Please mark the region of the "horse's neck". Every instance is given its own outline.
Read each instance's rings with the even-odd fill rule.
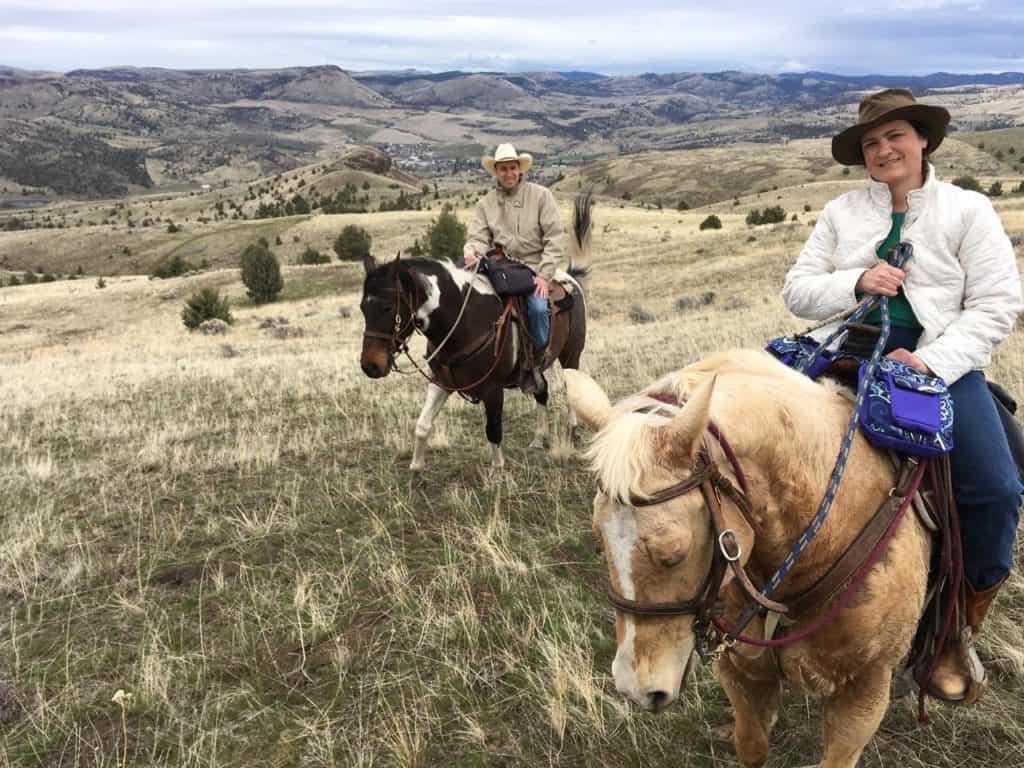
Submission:
[[[422,299],[416,306],[416,313],[427,320],[424,334],[435,346],[443,343],[446,351],[458,350],[484,332],[491,322],[491,317],[486,318],[487,326],[483,325],[480,314],[480,302],[470,297],[463,312],[463,304],[467,297],[446,271],[440,268],[436,274],[411,270],[414,280],[424,292]],[[466,290],[473,292],[472,287],[467,286]],[[433,293],[435,285],[437,293]]]
[[[831,433],[807,434],[816,427],[813,409],[802,431],[799,424],[791,424],[787,435],[769,434],[762,427],[777,420],[756,418],[746,421],[747,430],[720,425],[726,435],[736,435],[733,445],[750,486],[750,500],[754,510],[755,546],[753,556],[769,572],[773,571],[805,531],[817,512],[828,487],[842,442]],[[794,571],[804,571],[808,576],[831,564],[872,516],[886,497],[895,479],[895,473],[887,457],[875,450],[851,450],[845,466],[840,487],[824,524],[816,535],[814,544],[806,549]],[[822,419],[831,417],[823,412]]]

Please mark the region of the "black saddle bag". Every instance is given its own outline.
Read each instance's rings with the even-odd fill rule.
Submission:
[[[526,296],[532,294],[535,289],[534,279],[535,275],[534,271],[526,264],[500,256],[486,256],[479,270],[488,276],[498,296]]]

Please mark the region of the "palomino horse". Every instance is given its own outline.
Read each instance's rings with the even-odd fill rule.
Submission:
[[[415,444],[410,470],[424,469],[426,445],[433,428],[434,418],[453,391],[485,404],[486,435],[491,447],[492,467],[499,468],[505,464],[501,447],[504,389],[519,386],[521,357],[533,353],[530,338],[520,338],[518,326],[504,309],[504,304],[485,278],[449,262],[424,259],[399,259],[380,266],[370,257],[363,263],[366,271],[361,307],[366,322],[360,364],[367,377],[382,378],[395,368],[395,358],[415,329],[428,339],[429,379],[425,402],[415,427]],[[554,280],[564,288],[570,307],[553,315],[549,343],[545,354],[544,369],[558,360],[564,370],[578,367],[586,336],[586,307],[582,283],[588,271],[590,224],[590,194],[582,194],[575,201],[568,273],[557,271]],[[534,394],[538,407],[538,420],[531,448],[542,448],[548,437],[547,403],[548,390]],[[576,417],[570,408],[568,421],[571,440],[576,434]]]
[[[566,372],[569,401],[585,424],[597,431],[588,454],[599,488],[594,501],[593,529],[607,560],[616,621],[617,653],[611,669],[619,692],[646,708],[661,710],[676,699],[701,634],[694,615],[652,615],[657,607],[723,603],[722,625],[733,628],[747,599],[738,574],[760,585],[773,573],[810,522],[826,488],[850,415],[850,402],[834,387],[817,383],[789,369],[764,352],[745,350],[719,353],[664,378],[613,407],[600,387],[582,372]],[[796,622],[784,630],[797,641],[785,648],[722,645],[714,669],[735,711],[734,743],[742,767],[753,768],[765,763],[783,681],[823,699],[824,731],[823,768],[853,768],[886,712],[893,671],[909,650],[924,604],[931,543],[921,523],[912,513],[900,519],[883,555],[870,569],[850,603],[819,631],[799,639],[830,608],[831,600],[791,617]],[[783,602],[816,583],[885,501],[897,480],[889,460],[857,435],[829,517],[772,597]],[[721,589],[708,588],[721,537],[731,530],[740,550],[735,570],[717,573]],[[764,621],[757,617],[743,635],[765,637]],[[684,406],[666,405],[650,395],[665,392]],[[709,424],[728,441],[708,438]]]

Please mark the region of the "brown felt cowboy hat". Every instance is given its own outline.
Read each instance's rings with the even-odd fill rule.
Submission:
[[[498,146],[493,156],[484,156],[481,161],[483,166],[487,172],[493,176],[495,175],[495,164],[500,162],[517,161],[519,164],[521,173],[526,173],[532,165],[533,159],[531,155],[527,153],[518,153],[512,144],[506,143]]]
[[[832,141],[832,155],[837,162],[843,165],[864,165],[864,159],[861,144],[862,134],[883,123],[896,120],[906,120],[916,125],[929,141],[923,154],[930,154],[940,145],[945,136],[950,117],[946,108],[917,103],[909,89],[892,88],[867,95],[860,103],[857,123],[834,137]]]

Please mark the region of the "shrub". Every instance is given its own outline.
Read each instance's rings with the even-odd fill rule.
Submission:
[[[715,213],[708,216],[700,223],[699,228],[701,230],[713,229],[717,230],[722,228],[722,223],[719,217]]]
[[[242,253],[240,261],[242,281],[251,300],[258,304],[274,301],[284,286],[278,261],[262,238],[259,242],[247,246]]]
[[[990,187],[987,194],[992,197],[1002,196],[1003,190],[1002,185],[1000,181],[995,181]]]
[[[456,261],[461,258],[466,239],[466,226],[458,220],[450,206],[446,204],[437,219],[432,221],[426,233],[425,238],[431,256],[435,259],[448,259],[452,261]]]
[[[333,248],[340,261],[360,261],[369,256],[372,238],[366,230],[356,225],[346,225],[335,241]]]
[[[756,209],[752,209],[748,214],[745,222],[749,225],[760,225],[784,222],[786,218],[786,212],[779,206],[770,206],[762,210]]]
[[[221,297],[218,289],[213,287],[205,287],[191,295],[186,301],[182,314],[183,323],[190,331],[195,330],[206,320],[217,319],[229,324],[233,323],[233,318],[230,312],[229,300],[225,297]]]
[[[677,205],[677,211],[684,211],[689,210],[689,205],[685,199],[681,199]]]
[[[970,175],[963,175],[953,179],[952,183],[955,185],[967,190],[981,192],[981,187],[976,178]]]
[[[635,304],[630,307],[628,314],[630,320],[636,324],[644,324],[654,322],[656,318],[653,313],[650,312],[638,304]]]
[[[709,306],[715,302],[716,296],[715,291],[706,291],[699,296],[683,296],[677,299],[673,307],[679,312],[683,312],[700,307]]]
[[[307,265],[330,263],[330,258],[327,254],[322,254],[311,246],[307,246],[299,258],[299,263]]]
[[[166,228],[167,233],[173,234],[179,232],[180,229],[173,221],[168,224],[167,229]]]
[[[35,284],[39,282],[39,278],[33,271],[29,270],[24,273],[24,285],[30,285]]]
[[[99,276],[97,279],[95,287],[98,289],[102,289],[106,287],[106,283],[103,277]]]
[[[160,262],[154,269],[151,276],[160,279],[166,279],[183,275],[188,272],[193,270],[195,267],[179,255],[177,253],[171,257]]]

